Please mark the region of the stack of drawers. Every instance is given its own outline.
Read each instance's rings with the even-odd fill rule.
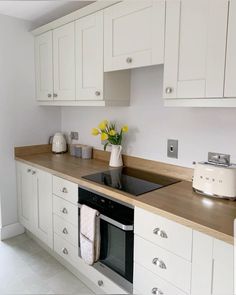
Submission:
[[[54,235],[54,250],[61,256],[73,264],[76,260],[78,256],[78,209],[77,205],[78,199],[78,185],[58,177],[53,176],[53,213]]]
[[[191,229],[162,217],[137,207],[135,209],[135,244],[134,283],[134,288],[136,292],[140,294],[173,295],[183,295],[190,294],[191,282],[191,267],[192,245],[192,231]]]
[[[78,185],[74,183],[55,176],[53,176],[53,210],[54,232],[54,251],[66,260],[78,270],[94,284],[89,286],[98,294],[127,294],[127,292],[107,277],[92,267],[88,265],[79,257],[78,228],[78,208],[77,204],[78,200]]]

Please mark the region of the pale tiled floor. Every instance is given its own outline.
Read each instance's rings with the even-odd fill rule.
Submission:
[[[74,295],[95,294],[90,290],[78,279],[70,272],[58,262],[36,243],[26,235],[24,234],[17,237],[1,242],[0,243],[0,294],[72,294]]]

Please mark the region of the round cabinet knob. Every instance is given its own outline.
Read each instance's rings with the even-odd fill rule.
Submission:
[[[127,63],[132,63],[132,58],[130,57],[129,56],[126,60]]]
[[[165,91],[167,95],[168,94],[171,94],[173,92],[173,88],[171,87],[166,87]]]
[[[69,253],[67,249],[65,248],[62,249],[63,254],[68,255]]]
[[[32,175],[35,175],[36,173],[36,171],[32,171]]]
[[[58,96],[55,92],[53,95],[54,98],[58,97]]]
[[[155,287],[152,289],[152,294],[157,295],[164,295],[164,293],[159,289]]]
[[[68,193],[68,191],[66,187],[65,186],[62,190],[63,193]]]
[[[68,234],[68,232],[66,228],[64,228],[62,232],[64,233],[62,234]]]
[[[153,230],[153,234],[160,236],[162,238],[168,238],[168,237],[165,231],[164,231],[159,228],[156,228]]]
[[[30,173],[31,171],[31,169],[27,169],[27,173]]]
[[[100,96],[101,95],[100,91],[96,91],[95,94],[96,96]]]
[[[50,93],[48,93],[48,98],[51,98],[52,96],[52,94]]]
[[[104,284],[102,280],[100,280],[98,282],[98,286],[100,287],[104,285],[102,284]]]
[[[64,208],[60,211],[64,214],[67,214],[68,212],[66,208]]]

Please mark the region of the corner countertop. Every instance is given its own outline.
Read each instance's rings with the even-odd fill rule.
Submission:
[[[82,178],[83,176],[109,169],[108,163],[104,161],[93,159],[89,160],[85,160],[73,157],[67,154],[57,155],[50,153],[43,153],[39,154],[17,156],[16,160],[43,170],[83,186],[132,205],[137,206],[152,212],[206,234],[229,243],[233,245],[234,239],[234,220],[236,217],[236,202],[218,199],[211,199],[194,193],[192,189],[192,183],[187,181],[182,181],[173,185],[135,197],[127,193],[123,192],[101,185],[89,181]]]

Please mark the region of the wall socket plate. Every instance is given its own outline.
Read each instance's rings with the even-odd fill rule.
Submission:
[[[174,158],[178,159],[178,140],[172,139],[168,139],[167,144],[167,156],[170,158]]]
[[[71,131],[71,135],[70,133],[71,137],[71,139],[74,140],[78,140],[79,138],[79,133],[77,132]]]

